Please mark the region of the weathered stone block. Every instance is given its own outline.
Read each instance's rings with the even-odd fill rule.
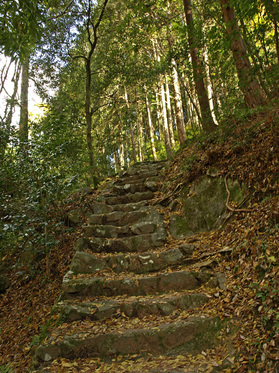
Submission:
[[[183,215],[174,214],[170,220],[170,232],[173,237],[177,239],[181,239],[198,233],[212,230],[218,228],[222,223],[226,217],[226,206],[227,194],[224,179],[219,177],[212,177],[205,175],[194,181],[193,185],[188,185],[182,192],[180,196],[180,200],[183,205]],[[247,192],[245,186],[239,184],[237,180],[228,180],[228,186],[231,193],[231,200],[239,204],[244,199]]]
[[[71,263],[70,269],[74,274],[85,273],[83,274],[88,274],[96,272],[96,271],[104,269],[107,265],[106,261],[103,260],[93,256],[93,255],[87,252],[83,252],[77,251],[74,256]]]

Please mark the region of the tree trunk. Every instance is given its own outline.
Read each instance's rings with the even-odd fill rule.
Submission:
[[[137,93],[135,90],[136,106],[137,124],[137,128],[138,146],[138,150],[139,160],[141,163],[144,159],[144,152],[143,137],[144,139],[143,132],[143,121],[142,114],[140,111],[139,107],[139,103]]]
[[[14,111],[16,101],[16,97],[18,89],[19,83],[19,79],[21,70],[20,66],[16,64],[14,73],[12,81],[14,82],[14,87],[13,92],[11,97],[7,102],[4,116],[3,121],[3,126],[0,130],[0,157],[3,158],[6,150],[7,145],[9,141],[11,128],[12,119]]]
[[[194,25],[191,6],[191,0],[183,0],[187,26],[188,26],[188,41],[190,49],[190,53],[192,62],[194,81],[201,111],[202,125],[203,129],[208,133],[213,131],[216,129],[216,125],[213,120],[211,113],[208,97],[203,78],[202,65],[196,45],[194,30]]]
[[[95,161],[93,149],[92,132],[92,117],[90,109],[91,107],[91,94],[90,90],[91,86],[91,58],[86,59],[86,99],[85,103],[86,121],[87,126],[86,131],[87,145],[89,161],[90,171],[92,178],[94,188],[97,187],[98,182],[96,174]]]
[[[229,0],[220,0],[223,15],[226,26],[227,32],[230,38],[232,52],[238,76],[239,82],[239,86],[243,94],[246,103],[249,108],[253,108],[263,104],[267,101],[264,92],[258,83],[253,74],[252,67],[248,57],[245,45],[239,31],[239,26],[238,26],[234,8],[229,5]]]
[[[157,138],[161,141],[163,141],[164,136],[163,133],[162,116],[162,113],[160,101],[159,96],[159,89],[160,88],[156,87],[155,98],[156,96],[156,113],[158,125],[158,134]]]
[[[279,65],[279,43],[278,30],[277,19],[275,11],[273,11],[272,14],[273,22],[274,26],[275,38],[275,42],[277,57],[277,61]]]
[[[21,97],[20,110],[19,131],[19,137],[21,142],[24,143],[28,141],[28,99],[29,77],[29,55],[25,60],[22,66],[21,87]]]
[[[170,94],[169,85],[167,81],[167,76],[166,79],[166,89],[167,107],[168,126],[170,141],[172,149],[173,148],[175,147],[175,143],[173,125],[172,110],[171,105],[171,101]]]
[[[203,53],[205,64],[206,79],[207,85],[208,98],[212,117],[216,125],[218,125],[218,123],[217,119],[215,115],[214,108],[214,99],[213,101],[214,94],[213,85],[211,80],[210,71],[210,63],[208,55],[207,47],[205,44],[204,48]]]
[[[132,150],[132,154],[134,163],[138,162],[137,161],[137,158],[135,142],[134,133],[133,122],[130,116],[130,108],[127,91],[126,86],[124,86],[124,92],[127,109],[127,120],[129,121],[131,140]]]
[[[120,169],[123,170],[125,166],[125,159],[124,150],[123,135],[122,130],[123,132],[123,127],[121,118],[117,109],[117,107],[115,108],[118,119],[119,137],[119,157]]]
[[[184,145],[183,144],[186,140],[186,135],[184,121],[183,109],[179,81],[176,63],[173,59],[172,61],[172,75],[174,91],[174,101],[175,109],[176,123],[180,145]]]
[[[172,157],[173,155],[171,147],[170,137],[169,133],[168,122],[166,105],[165,98],[165,92],[163,80],[161,78],[161,109],[163,121],[163,130],[164,140],[167,157],[168,159]]]
[[[147,91],[146,87],[144,87],[145,91],[145,98],[146,106],[148,121],[148,125],[150,138],[153,161],[157,161],[156,149],[155,145],[154,136],[154,132],[152,120],[150,107],[148,98]]]

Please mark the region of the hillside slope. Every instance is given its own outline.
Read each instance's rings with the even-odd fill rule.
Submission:
[[[193,181],[199,176],[214,168],[221,175],[237,179],[246,184],[250,193],[245,206],[232,206],[228,197],[227,206],[232,216],[221,229],[179,241],[168,238],[167,243],[168,247],[195,242],[198,249],[194,252],[193,263],[203,260],[208,260],[217,263],[215,269],[225,274],[228,288],[211,293],[210,309],[204,304],[203,311],[209,314],[214,311],[223,320],[228,320],[227,332],[232,342],[227,372],[275,372],[279,361],[279,324],[278,245],[279,199],[278,187],[279,179],[279,129],[278,116],[279,112],[276,108],[269,111],[223,127],[209,139],[197,139],[188,144],[175,158],[161,176],[161,184],[154,200],[155,204],[161,203],[167,211],[169,204],[178,197],[184,183]],[[80,231],[78,227],[72,232],[65,231],[61,234],[59,246],[47,259],[43,259],[37,265],[37,272],[31,276],[28,274],[29,268],[23,268],[25,275],[19,274],[18,270],[12,269],[9,275],[12,285],[0,298],[1,310],[1,331],[0,362],[2,371],[22,372],[31,370],[31,360],[37,342],[55,327],[56,316],[51,316],[51,308],[60,291],[62,279],[74,254],[73,245]],[[70,360],[62,359],[53,363],[52,372],[89,371],[93,368],[101,372],[112,368],[95,359],[90,361],[84,360],[74,366]],[[208,350],[199,356],[199,363],[192,358],[193,367],[210,371],[221,366],[220,360],[228,351]],[[181,356],[176,358],[152,359],[154,371],[182,371],[189,359],[185,362],[185,357]],[[86,207],[96,199],[96,194],[84,196],[78,192],[64,206],[65,212],[81,207],[86,214]],[[148,371],[144,361],[125,360],[118,364],[115,371]],[[15,257],[6,257],[1,259],[7,268],[11,268],[15,263]],[[227,250],[228,256],[219,255],[221,248]],[[210,367],[203,368],[203,363],[210,361]]]

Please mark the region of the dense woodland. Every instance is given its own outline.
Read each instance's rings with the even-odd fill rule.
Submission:
[[[278,34],[279,4],[276,0],[160,0],[141,1],[99,0],[14,0],[0,2],[0,50],[1,54],[0,93],[7,98],[0,117],[0,246],[0,258],[4,258],[10,253],[20,253],[19,267],[31,262],[30,270],[37,271],[36,262],[50,253],[58,245],[57,236],[65,222],[55,217],[63,214],[61,200],[78,188],[88,186],[96,189],[103,180],[120,172],[136,162],[173,159],[197,139],[208,144],[216,139],[221,131],[229,136],[237,130],[241,135],[241,124],[243,120],[271,110],[278,105],[279,69],[279,38]],[[44,114],[38,118],[31,117],[27,107],[31,80],[35,85],[37,94],[41,97]],[[7,84],[12,84],[12,92],[7,95]],[[196,160],[196,154],[191,154],[191,161]],[[14,114],[20,111],[19,120]]]
[[[12,227],[18,231],[25,243],[35,232],[31,230],[38,224],[45,225],[49,207],[67,191],[77,185],[97,185],[103,179],[138,161],[171,158],[197,134],[210,135],[228,121],[236,127],[238,118],[273,102],[278,92],[279,51],[278,30],[278,2],[271,0],[240,1],[236,0],[206,1],[151,1],[144,3],[113,1],[24,0],[0,3],[1,52],[11,58],[1,69],[1,93],[5,93],[9,70],[13,70],[12,82],[14,87],[12,94],[7,98],[6,107],[1,118],[1,210],[4,215],[7,204],[17,204],[20,195],[20,208],[26,209],[26,214],[20,216]],[[43,100],[44,116],[39,119],[28,119],[28,87],[31,80],[35,82],[36,88]],[[19,124],[12,120],[16,108],[20,109]],[[34,224],[26,223],[35,218]]]

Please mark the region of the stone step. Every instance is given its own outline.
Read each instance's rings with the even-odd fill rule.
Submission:
[[[150,213],[150,208],[146,207],[142,207],[140,210],[132,211],[115,211],[110,213],[102,214],[93,214],[89,216],[88,221],[88,225],[109,225],[124,226],[133,224],[142,219],[147,217]]]
[[[73,279],[71,275],[64,276],[62,287],[61,300],[81,297],[106,296],[108,297],[120,295],[137,296],[160,293],[172,291],[194,290],[207,283],[211,279],[210,283],[214,283],[211,278],[214,277],[208,272],[202,272],[174,271],[176,272],[159,273],[155,275],[144,276],[140,275],[136,275],[130,276],[123,274],[123,276],[115,274],[108,278],[103,276],[95,277],[84,277],[84,275],[78,276]]]
[[[121,324],[110,324],[109,328],[104,325],[104,321],[99,322],[93,321],[83,321],[79,327],[74,323],[65,325],[65,329],[62,327],[55,332],[45,343],[38,347],[36,354],[37,365],[41,364],[45,362],[49,363],[56,359],[61,358],[78,359],[86,357],[111,357],[120,355],[143,354],[152,354],[153,356],[165,354],[180,353],[197,353],[213,346],[216,340],[222,324],[218,317],[201,316],[191,317],[183,321],[166,323],[161,323],[157,320],[153,323],[149,321],[146,327],[137,327],[136,323],[132,323],[127,327],[127,322],[124,329]]]
[[[108,205],[112,205],[127,204],[140,202],[144,200],[150,200],[154,197],[154,193],[152,191],[148,191],[146,192],[129,193],[127,194],[122,196],[112,197],[107,197],[106,200],[106,204]]]
[[[150,190],[150,191],[155,192],[158,188],[157,183],[154,179],[154,181],[147,181],[146,179],[142,179],[142,182],[134,183],[128,183],[124,182],[118,183],[120,185],[114,185],[112,189],[113,193],[119,195],[124,195],[128,193],[132,193],[133,194],[139,192],[146,192]]]
[[[127,170],[122,172],[120,175],[121,176],[131,175],[140,174],[147,173],[145,172],[159,171],[166,166],[167,162],[168,161],[161,161],[157,162],[149,162],[136,164],[132,166]]]
[[[75,363],[75,370],[72,372],[99,372],[122,373],[132,372],[133,373],[178,373],[233,372],[233,362],[235,355],[231,348],[227,348],[230,342],[227,342],[222,348],[218,348],[207,350],[205,349],[200,353],[195,354],[183,352],[183,354],[168,354],[168,356],[162,355],[154,355],[148,354],[147,356],[136,354],[125,356],[125,360],[117,357],[110,359],[106,358],[102,361],[99,357],[79,358]],[[72,361],[64,358],[59,360],[59,358],[51,363],[51,368],[47,367],[40,368],[40,373],[59,372],[65,372],[65,366],[72,367]]]
[[[140,177],[131,179],[131,177],[123,178],[118,179],[114,181],[113,185],[118,186],[123,186],[128,184],[131,185],[145,185],[143,184],[147,183],[147,185],[152,185],[149,183],[157,183],[158,181],[158,176],[151,176],[153,177],[142,178]]]
[[[113,225],[93,225],[83,226],[84,237],[90,237],[113,238],[120,238],[133,236],[138,235],[142,235],[151,234],[156,232],[158,228],[164,229],[164,223],[159,221],[159,222],[154,221],[154,223],[151,221],[142,221],[132,225],[117,226]]]
[[[93,301],[76,302],[74,301],[61,301],[56,307],[60,312],[63,322],[70,322],[87,319],[94,320],[104,320],[108,318],[117,317],[121,313],[130,318],[137,317],[141,319],[149,315],[166,316],[170,315],[176,310],[192,310],[208,302],[209,298],[206,294],[198,293],[188,293],[182,292],[180,293],[172,293],[161,296],[143,298],[129,297],[119,297],[115,300],[100,299]]]
[[[140,254],[119,254],[102,257],[86,252],[77,251],[72,260],[70,267],[70,271],[76,275],[79,274],[93,274],[106,268],[111,268],[115,273],[126,272],[132,272],[142,274],[165,269],[169,266],[178,265],[182,263],[183,259],[188,258],[192,255],[194,248],[192,244],[181,247],[158,252],[144,252]]]
[[[159,228],[156,233],[148,234],[136,235],[128,237],[118,238],[87,237],[79,238],[75,244],[75,251],[86,251],[110,253],[126,253],[143,252],[161,246],[165,243],[166,237],[166,232],[164,228]]]
[[[108,205],[104,203],[94,203],[92,206],[92,210],[94,214],[106,214],[119,211],[128,212],[137,211],[148,206],[149,204],[149,200],[142,200],[142,201],[134,203],[128,203],[113,205]]]

